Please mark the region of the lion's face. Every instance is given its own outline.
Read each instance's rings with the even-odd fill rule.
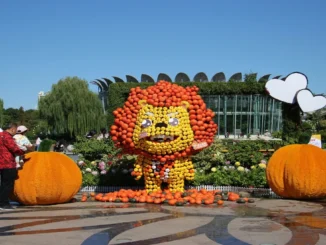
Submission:
[[[212,143],[217,130],[217,126],[213,120],[214,113],[209,109],[207,109],[203,100],[198,94],[198,88],[194,86],[185,88],[169,82],[161,81],[145,89],[141,89],[140,87],[132,88],[126,101],[122,108],[117,108],[113,113],[115,117],[114,123],[111,127],[110,133],[115,144],[126,152],[133,154],[144,155],[149,155],[154,159],[159,159],[160,161],[177,159],[183,157],[189,156],[199,151],[208,146]]]
[[[143,102],[142,107],[137,116],[137,119],[133,136],[133,140],[137,148],[152,154],[172,154],[176,152],[184,150],[191,145],[194,140],[194,134],[191,128],[189,118],[189,114],[187,110],[187,101],[183,105],[185,106],[156,107]]]

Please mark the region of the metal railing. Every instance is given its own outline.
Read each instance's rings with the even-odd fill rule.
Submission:
[[[203,189],[209,190],[210,191],[215,190],[235,192],[241,192],[241,191],[250,193],[252,196],[256,197],[277,198],[282,198],[277,195],[269,188],[252,188],[246,187],[224,186],[202,185],[198,186],[186,186],[185,189],[192,189],[194,188],[198,190]],[[118,191],[121,189],[142,190],[145,188],[142,186],[85,186],[80,189],[80,192],[89,192],[106,193],[111,192]]]

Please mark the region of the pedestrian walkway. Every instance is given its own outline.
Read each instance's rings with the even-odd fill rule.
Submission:
[[[189,245],[202,244],[208,245],[219,244],[232,244],[236,245],[253,244],[285,244],[294,245],[307,244],[326,245],[326,202],[304,202],[288,200],[257,199],[255,203],[249,204],[239,204],[232,202],[225,202],[224,206],[211,205],[205,206],[189,206],[177,207],[165,205],[133,204],[90,202],[79,202],[50,206],[18,207],[13,211],[0,211],[0,245],[104,245],[111,244],[148,245],[152,244],[179,245],[185,244]]]

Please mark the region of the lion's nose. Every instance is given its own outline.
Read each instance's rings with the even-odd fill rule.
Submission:
[[[155,127],[165,127],[166,129],[167,125],[167,124],[163,122],[162,122],[155,124]]]

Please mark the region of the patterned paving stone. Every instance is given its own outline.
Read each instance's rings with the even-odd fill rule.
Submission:
[[[326,229],[326,219],[324,218],[312,216],[308,216],[305,215],[301,216],[288,217],[289,220],[302,224],[306,226],[318,228]]]
[[[0,232],[2,227],[11,226],[17,225],[22,223],[22,219],[21,221],[20,219],[18,220],[4,220],[6,221],[0,220]],[[36,220],[33,219],[27,219],[23,221],[24,222],[32,222]]]
[[[193,206],[195,207],[190,206],[186,208],[182,207],[175,207],[167,206],[163,206],[163,210],[164,209],[172,211],[177,211],[177,212],[181,211],[183,213],[189,214],[206,215],[235,215],[235,211],[228,207],[224,207],[208,206],[200,207],[202,206]]]
[[[311,244],[324,245],[326,237],[325,223],[326,219],[326,202],[303,202],[288,200],[258,200],[253,204],[239,204],[226,201],[224,206],[209,205],[176,207],[164,205],[138,204],[106,203],[91,202],[81,203],[73,203],[49,206],[20,207],[11,212],[7,211],[0,212],[0,245],[7,245],[55,245],[59,244],[68,245],[105,245],[109,244],[148,245],[154,244],[173,245],[186,244],[190,245],[201,244],[210,245],[214,244],[235,245],[260,244],[283,244],[290,245]]]
[[[235,218],[229,223],[228,228],[229,233],[240,240],[254,245],[267,244],[280,244],[278,245],[286,244],[291,239],[292,235],[291,231],[287,228],[280,224],[265,218]]]
[[[325,245],[326,243],[326,235],[319,234],[319,241],[314,245]]]
[[[141,220],[144,218],[144,214],[130,214],[126,215],[118,215],[92,218],[88,218],[72,220],[56,222],[53,220],[55,222],[44,224],[37,225],[35,226],[18,229],[14,231],[25,231],[38,230],[38,231],[54,229],[63,229],[83,227],[106,225],[113,224],[129,222]],[[154,219],[162,217],[168,216],[168,214],[158,213],[146,213],[146,219]]]
[[[57,244],[64,245],[77,245],[81,244],[90,237],[95,234],[101,232],[101,229],[92,229],[94,230],[75,231],[59,233],[55,233],[39,234],[32,235],[28,234],[29,235],[10,236],[0,237],[0,244],[3,245],[59,245]],[[93,241],[93,245],[96,245],[96,241]]]
[[[206,217],[194,216],[196,217],[191,217],[177,218],[169,220],[164,221],[160,221],[135,228],[122,233],[117,236],[111,240],[109,244],[119,244],[121,240],[129,240],[130,242],[146,240],[153,238],[166,236],[177,233],[186,232],[193,229],[204,225],[210,222],[214,218]],[[195,235],[196,233],[192,234]]]
[[[97,208],[92,208],[88,209],[78,209],[58,210],[48,210],[50,209],[44,210],[38,210],[32,211],[34,210],[20,211],[16,211],[12,213],[3,213],[2,216],[7,217],[20,217],[18,218],[27,217],[39,217],[37,218],[56,216],[65,216],[70,215],[68,216],[79,215],[88,215],[95,212],[104,212],[103,209]]]
[[[199,245],[197,244],[204,245],[220,245],[220,244],[213,241],[209,239],[206,235],[202,234],[201,235],[197,235],[187,238],[174,241],[159,243],[161,245]]]
[[[302,213],[309,212],[309,213],[321,210],[323,207],[321,204],[309,202],[305,202],[292,200],[274,200],[269,199],[265,200],[260,200],[255,203],[255,206],[261,208],[273,211],[285,212],[298,213]]]

